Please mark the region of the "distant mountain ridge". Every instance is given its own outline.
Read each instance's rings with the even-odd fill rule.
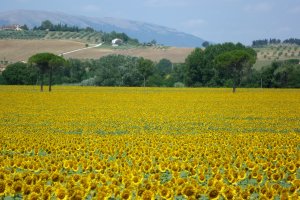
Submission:
[[[204,40],[200,38],[193,35],[177,31],[177,30],[162,26],[146,23],[129,20],[119,19],[109,17],[101,18],[97,18],[81,16],[75,16],[59,12],[40,11],[24,10],[16,10],[14,11],[0,12],[0,25],[18,24],[22,25],[25,24],[31,28],[35,26],[39,26],[42,21],[49,20],[54,24],[62,23],[63,24],[73,25],[84,28],[87,27],[91,27],[99,31],[109,32],[113,31],[126,33],[129,37],[136,38],[141,42],[148,42],[154,39],[158,42],[157,43],[169,46],[184,47],[201,47]]]

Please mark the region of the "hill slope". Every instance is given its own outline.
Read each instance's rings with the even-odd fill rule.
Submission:
[[[282,60],[295,59],[300,59],[300,47],[299,45],[285,44],[280,44],[276,45],[269,45],[259,48],[253,48],[256,50],[257,54],[257,61],[255,65],[253,66],[257,69],[260,69],[261,67],[269,65],[274,61]]]
[[[0,61],[5,60],[9,62],[25,61],[31,56],[36,53],[45,52],[51,52],[57,54],[59,54],[77,49],[83,48],[85,47],[85,43],[69,40],[0,40]],[[163,58],[168,59],[175,63],[184,62],[185,58],[190,54],[193,48],[181,48],[171,47],[167,48],[149,47],[144,47],[126,48],[122,47],[118,48],[106,47],[97,47],[80,51],[65,55],[65,57],[70,58],[77,58],[81,59],[98,58],[108,55],[113,54],[119,54],[140,57],[138,56],[144,57],[150,59],[154,61],[158,61]]]
[[[54,12],[22,10],[16,10],[18,11],[0,12],[0,25],[15,24],[25,24],[32,28],[32,27],[40,25],[42,21],[46,20],[50,20],[53,24],[63,23],[61,24],[75,25],[83,28],[87,27],[91,27],[99,31],[109,32],[114,31],[119,32],[123,32],[133,38],[137,38],[141,42],[148,42],[154,39],[159,43],[165,45],[169,46],[186,47],[197,47],[201,46],[204,40],[198,37],[171,29],[169,28],[157,25],[146,23],[128,20],[112,18],[96,18],[80,16],[74,16],[62,13]]]

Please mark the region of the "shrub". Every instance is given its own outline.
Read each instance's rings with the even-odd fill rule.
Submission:
[[[84,80],[80,83],[80,86],[95,86],[96,85],[96,81],[94,77],[92,78],[91,78]]]
[[[174,87],[178,88],[182,88],[185,87],[184,83],[180,82],[176,82],[175,84],[174,82]]]

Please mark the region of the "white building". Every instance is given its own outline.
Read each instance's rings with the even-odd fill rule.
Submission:
[[[118,38],[116,38],[112,40],[112,46],[118,46],[123,44],[123,40]]]
[[[20,25],[11,25],[7,26],[2,26],[0,29],[1,30],[10,30],[21,31],[22,30]]]

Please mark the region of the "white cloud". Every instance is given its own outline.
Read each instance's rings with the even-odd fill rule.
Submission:
[[[270,4],[266,2],[259,2],[261,3],[253,4],[249,4],[244,7],[244,10],[250,12],[267,12],[272,10],[273,8],[274,7]]]

